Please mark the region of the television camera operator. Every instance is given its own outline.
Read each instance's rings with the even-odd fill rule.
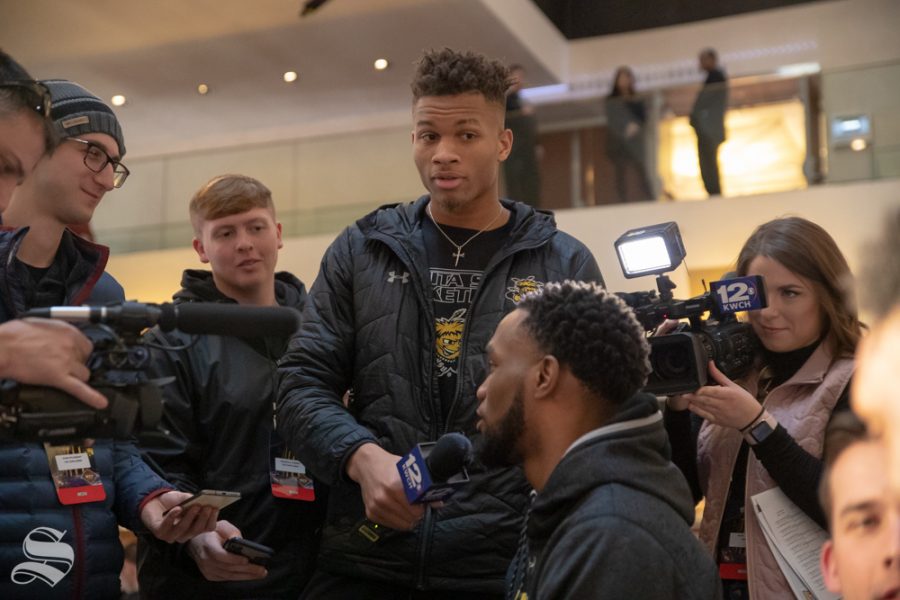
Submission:
[[[106,405],[106,398],[86,384],[89,374],[85,362],[91,348],[90,342],[74,327],[66,323],[34,319],[26,319],[3,323],[0,327],[0,378],[35,384],[40,383],[61,389],[93,407],[103,409]],[[6,53],[0,51],[0,162],[4,167],[0,172],[0,213],[5,209],[16,186],[30,174],[38,160],[45,153],[48,139],[52,139],[49,124],[44,116],[49,107],[45,88],[30,79],[30,75]]]
[[[215,526],[217,511],[209,508],[174,508],[189,495],[175,491],[145,465],[131,442],[107,439],[81,440],[58,446],[19,439],[4,428],[0,441],[0,508],[0,598],[119,598],[123,553],[118,537],[118,525],[149,532],[166,541],[184,541]],[[31,308],[88,300],[102,276],[108,249],[76,242],[53,218],[39,218],[40,207],[21,206],[19,216],[30,215],[27,221],[0,231],[0,251],[3,255],[0,339],[4,342],[0,355],[1,375],[25,383],[57,386],[91,406],[101,407],[107,400],[85,383],[90,375],[83,361],[90,352],[90,342],[70,325],[42,320],[11,320]],[[77,84],[56,81],[49,86],[36,82],[6,54],[0,55],[0,149],[5,163],[10,156],[17,179],[14,194],[18,196],[24,184],[55,184],[53,200],[57,208],[83,204],[81,183],[89,182],[99,198],[114,185],[114,173],[125,150],[120,127],[111,109]],[[49,265],[27,265],[18,255],[24,238],[45,239],[60,234]],[[101,149],[106,159],[99,171],[92,169],[93,159]],[[58,134],[50,147],[44,145],[47,126]],[[22,109],[27,107],[52,121],[44,124]],[[90,269],[71,269],[70,258],[77,265],[92,262]],[[107,290],[122,290],[107,277]],[[60,272],[68,275],[60,281],[53,276]],[[66,141],[87,138],[86,142]]]
[[[758,227],[744,245],[737,260],[738,276],[761,275],[765,280],[769,306],[749,313],[750,324],[763,349],[753,372],[737,381],[730,380],[710,361],[709,368],[710,383],[693,392],[668,398],[665,418],[676,464],[681,468],[693,490],[696,502],[705,495],[706,501],[699,537],[718,561],[725,598],[794,598],[793,594],[768,545],[752,509],[750,497],[777,486],[810,517],[824,526],[825,520],[815,494],[823,471],[822,456],[824,432],[833,414],[848,407],[848,390],[854,367],[854,352],[860,336],[860,324],[852,304],[845,302],[845,286],[852,278],[846,261],[831,236],[817,224],[798,217],[776,219]],[[692,422],[690,412],[703,420],[700,424]]]

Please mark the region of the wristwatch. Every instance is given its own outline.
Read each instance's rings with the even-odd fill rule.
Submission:
[[[774,432],[778,425],[777,419],[765,410],[757,422],[750,427],[744,434],[744,439],[749,445],[753,446],[763,442],[766,439]]]

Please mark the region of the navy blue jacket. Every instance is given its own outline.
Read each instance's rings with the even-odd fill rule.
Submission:
[[[359,486],[345,476],[345,461],[362,444],[372,441],[395,455],[404,455],[417,443],[433,441],[445,432],[460,431],[477,441],[475,391],[485,374],[485,347],[502,317],[515,308],[526,292],[539,289],[544,283],[572,279],[603,283],[596,262],[585,245],[557,230],[552,216],[519,203],[503,201],[512,218],[509,236],[488,264],[472,303],[459,353],[456,397],[444,419],[434,363],[436,329],[422,226],[428,196],[413,203],[385,207],[367,215],[341,233],[327,251],[304,309],[302,327],[280,364],[279,427],[290,434],[290,447],[315,476],[331,486],[318,567],[329,572],[383,581],[412,588],[501,593],[506,568],[515,551],[518,533],[528,501],[528,485],[520,468],[486,470],[478,465],[470,470],[471,481],[438,510],[427,509],[425,518],[412,533],[390,532],[374,545],[355,531],[365,512]],[[350,388],[353,392],[348,405],[341,400]]]
[[[153,492],[171,487],[144,464],[132,442],[98,440],[94,446],[94,459],[107,497],[103,502],[67,506],[59,502],[51,477],[47,455],[39,443],[0,442],[0,598],[62,598],[113,599],[121,596],[119,577],[123,562],[123,554],[118,535],[118,524],[140,532],[143,528],[139,515],[141,503]],[[124,301],[121,286],[103,272],[109,249],[86,241],[66,231],[59,247],[71,267],[64,283],[66,304]],[[26,305],[27,274],[19,271],[13,257],[27,230],[10,231],[0,230],[0,322],[5,322],[31,307]]]

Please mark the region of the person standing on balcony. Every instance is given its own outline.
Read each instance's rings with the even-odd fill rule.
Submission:
[[[646,170],[645,128],[646,120],[646,107],[644,101],[635,91],[635,79],[630,67],[622,66],[616,70],[611,91],[604,102],[607,119],[607,154],[615,169],[617,198],[619,202],[627,202],[631,199],[640,200],[651,200],[655,198]],[[628,171],[633,172],[639,188],[637,195],[628,196]]]
[[[728,99],[727,79],[724,71],[720,68],[716,51],[710,47],[699,52],[699,68],[707,73],[706,79],[696,99],[690,115],[690,123],[697,135],[699,166],[705,189],[710,196],[721,195],[721,190],[718,157],[719,146],[725,141],[725,127],[724,120]]]
[[[523,202],[533,207],[538,207],[540,203],[540,176],[538,160],[540,149],[537,127],[537,119],[532,106],[522,100],[520,92],[524,85],[525,70],[521,65],[511,65],[510,70],[511,85],[506,95],[506,125],[513,134],[513,143],[508,157],[504,164],[504,172],[506,195],[510,199]]]

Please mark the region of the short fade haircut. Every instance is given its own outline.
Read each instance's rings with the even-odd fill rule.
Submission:
[[[200,234],[202,222],[245,212],[255,208],[269,208],[274,218],[275,210],[271,192],[266,186],[256,179],[248,176],[233,174],[225,174],[213,178],[197,191],[190,202],[189,209],[191,222],[196,235]]]
[[[830,528],[832,521],[831,515],[832,501],[830,490],[830,479],[834,464],[845,450],[856,443],[868,441],[872,439],[864,422],[852,410],[846,410],[834,415],[826,430],[823,454],[823,463],[824,467],[818,489],[819,502],[823,510]]]
[[[511,84],[510,71],[504,64],[496,60],[491,60],[480,54],[469,52],[462,53],[449,48],[438,50],[427,50],[420,59],[411,85],[414,103],[423,97],[456,95],[474,92],[482,94],[488,102],[505,107],[506,94]]]
[[[632,310],[617,296],[592,283],[566,281],[562,283],[549,283],[539,292],[528,295],[517,307],[528,313],[521,323],[534,338],[541,351],[552,355],[570,370],[594,396],[615,406],[620,405],[643,387],[650,372],[649,347],[644,331],[636,319]]]

